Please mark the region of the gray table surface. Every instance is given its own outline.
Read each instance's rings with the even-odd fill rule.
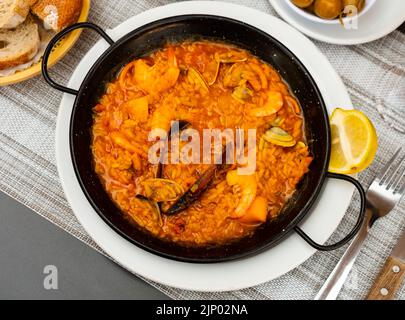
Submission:
[[[24,206],[0,192],[0,299],[169,299],[165,295],[94,250],[47,221]],[[47,290],[44,286],[44,281],[48,274],[44,274],[45,266],[55,266],[57,270],[57,290]]]
[[[0,192],[0,299],[169,299],[164,294],[152,287],[103,256],[34,213],[19,203]],[[44,268],[51,265],[56,267],[58,272],[58,290],[45,290],[44,285],[45,276]],[[398,29],[405,34],[405,23]]]

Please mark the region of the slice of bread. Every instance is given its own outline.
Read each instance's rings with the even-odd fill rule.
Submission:
[[[31,8],[32,12],[42,20],[46,29],[51,29],[58,32],[77,21],[82,9],[83,1],[81,0],[38,0]]]
[[[30,8],[37,0],[0,0],[0,28],[4,28],[9,29],[14,28],[24,22],[29,12]]]
[[[40,43],[40,38],[37,24],[33,21],[32,17],[28,16],[24,23],[23,23],[14,29],[0,29],[0,70],[11,68],[25,63],[31,60],[35,56],[39,49]]]

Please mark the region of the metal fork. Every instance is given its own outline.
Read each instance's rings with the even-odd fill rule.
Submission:
[[[366,193],[367,201],[367,209],[365,219],[359,232],[347,249],[342,257],[316,296],[314,300],[332,300],[336,299],[348,276],[367,236],[369,231],[377,219],[386,216],[398,203],[405,192],[405,183],[401,184],[401,182],[405,176],[405,169],[400,170],[405,158],[405,154],[395,165],[395,163],[403,148],[399,148],[378,175],[373,182]]]

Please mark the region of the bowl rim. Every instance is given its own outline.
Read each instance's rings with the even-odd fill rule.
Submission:
[[[304,9],[300,8],[293,4],[291,0],[286,0],[288,6],[295,12],[308,20],[319,23],[331,25],[335,25],[340,24],[340,20],[336,18],[330,20],[321,18],[304,10]],[[366,14],[373,6],[376,2],[376,0],[366,0],[366,2],[365,6],[362,11],[358,14],[358,18],[359,18]],[[344,22],[350,21],[350,17],[346,17],[341,20]]]
[[[213,14],[181,14],[157,20],[130,31],[119,39],[112,45],[95,61],[82,81],[79,90],[78,94],[75,99],[70,120],[70,150],[71,158],[75,174],[82,191],[90,204],[95,211],[110,228],[122,237],[138,247],[146,251],[165,258],[182,262],[197,263],[215,263],[224,262],[248,258],[253,255],[259,254],[284,240],[305,217],[318,199],[325,182],[330,156],[330,127],[328,113],[326,105],[320,89],[314,78],[307,69],[304,63],[288,48],[282,43],[271,35],[252,25],[234,19]],[[299,208],[299,212],[292,219],[285,229],[270,241],[261,245],[256,248],[229,256],[217,258],[197,257],[186,257],[159,251],[129,236],[109,219],[100,209],[87,189],[86,184],[81,175],[75,154],[76,154],[73,140],[75,135],[74,126],[75,115],[78,109],[78,102],[80,97],[86,93],[86,85],[100,66],[102,66],[105,58],[114,50],[127,41],[135,36],[135,34],[146,30],[151,27],[156,28],[156,25],[163,24],[181,19],[196,18],[200,17],[205,18],[213,18],[248,26],[258,32],[263,34],[279,45],[281,49],[294,57],[299,63],[304,70],[307,70],[307,74],[320,99],[323,118],[322,120],[325,124],[327,130],[325,138],[326,151],[325,160],[320,169],[321,173],[317,186],[314,186],[311,195],[305,204]]]

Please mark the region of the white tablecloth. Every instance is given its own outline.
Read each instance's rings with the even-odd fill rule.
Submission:
[[[100,250],[94,242],[86,233],[73,214],[64,196],[55,165],[54,143],[55,125],[61,94],[48,86],[40,76],[21,84],[0,88],[0,190],[8,194],[34,211],[95,249]],[[355,106],[367,114],[376,126],[380,141],[380,147],[376,160],[372,166],[360,175],[361,182],[366,187],[397,147],[405,144],[405,135],[399,131],[405,129],[405,35],[396,31],[384,38],[369,44],[350,47],[330,45],[316,42],[323,53],[327,56],[342,78],[348,89]],[[249,289],[225,293],[201,293],[184,291],[151,283],[173,298],[182,299],[200,298],[207,299],[312,299],[336,264],[345,249],[341,249],[333,252],[316,254],[302,265],[274,281]],[[350,276],[343,289],[340,299],[361,299],[365,297],[405,225],[405,202],[403,202],[387,217],[377,223],[370,234]],[[93,0],[89,20],[98,24],[104,28],[111,28],[130,17],[148,9],[172,2],[164,0],[125,1]],[[54,79],[61,83],[66,83],[81,57],[97,41],[95,33],[85,32],[70,53],[53,71]],[[355,196],[353,203],[331,240],[337,240],[344,236],[352,227],[357,215],[358,200]],[[231,2],[243,4],[274,15],[274,11],[266,0],[235,1]],[[404,286],[397,297],[401,299],[405,298]],[[385,122],[377,110],[382,109],[386,117]]]

